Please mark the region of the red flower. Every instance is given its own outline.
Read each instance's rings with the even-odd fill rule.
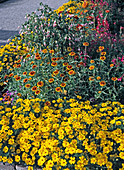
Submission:
[[[77,14],[76,16],[73,17],[77,19],[78,19],[78,18]]]
[[[80,24],[79,24],[75,27],[78,29],[82,29],[83,26]]]
[[[93,20],[94,17],[90,16],[87,17],[88,22],[89,20]]]

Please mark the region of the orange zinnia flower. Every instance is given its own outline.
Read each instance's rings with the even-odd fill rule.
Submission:
[[[96,51],[97,53],[101,51],[97,49]]]
[[[89,77],[89,81],[94,81],[94,77]]]
[[[88,68],[91,70],[92,70],[96,67],[93,65]]]
[[[25,87],[28,88],[30,87],[30,84],[26,84]]]
[[[27,72],[23,72],[23,75],[27,75]]]
[[[19,75],[15,75],[14,78],[17,78],[18,76]]]
[[[81,65],[84,65],[84,63],[82,62],[78,63]]]
[[[72,70],[71,70],[67,73],[70,75],[72,75],[76,73]]]
[[[10,100],[10,96],[6,96],[5,99],[6,100]]]
[[[111,80],[116,81],[117,79],[117,77],[112,77]]]
[[[90,63],[94,63],[96,61],[92,60],[91,59]]]
[[[102,51],[104,48],[104,46],[99,46],[99,51]]]
[[[60,77],[64,77],[64,76],[63,72],[61,75],[60,73]]]
[[[54,53],[54,50],[50,50],[49,53]]]
[[[111,11],[109,10],[104,11],[107,13],[108,13]]]
[[[51,83],[55,80],[52,78],[50,80],[49,78],[49,83]]]
[[[39,81],[37,84],[37,86],[43,87],[42,86],[44,85],[43,81]]]
[[[74,56],[75,54],[75,52],[71,52],[70,54],[69,52],[69,55]]]
[[[55,57],[50,60],[52,61],[57,61],[57,57],[56,59]]]
[[[47,103],[46,101],[44,105],[46,106],[50,106],[51,104],[50,100],[49,102],[48,100]]]
[[[89,46],[89,43],[88,42],[84,42],[83,45],[84,46]]]
[[[32,69],[37,67],[37,65],[33,65],[32,68]]]
[[[23,84],[24,83],[28,81],[28,78],[27,78],[23,80]]]
[[[62,91],[61,90],[61,89],[62,88],[58,87],[54,89],[58,92]]]
[[[64,81],[68,81],[69,79],[69,77],[65,77],[64,80]]]
[[[8,77],[11,77],[15,74],[12,73],[8,75],[10,76]]]
[[[34,76],[35,75],[35,71],[31,71],[29,74],[30,76]]]
[[[56,75],[60,72],[57,70],[52,72],[54,73],[52,74]]]
[[[62,64],[64,65],[62,66],[67,66],[69,64],[66,62]]]
[[[88,7],[88,3],[87,2],[83,2],[82,6],[83,8],[87,8]]]
[[[40,56],[35,58],[38,60],[42,59],[41,58]]]
[[[25,57],[28,58],[30,57],[30,54],[29,54]]]
[[[102,78],[99,76],[98,75],[97,80],[100,80]]]
[[[38,90],[34,92],[36,93],[35,94],[37,95],[42,91]]]
[[[67,67],[68,70],[72,69],[72,67],[73,66],[69,65]]]
[[[110,64],[110,67],[113,67],[114,65],[115,64]]]
[[[17,96],[21,97],[21,94],[19,93],[18,92]]]
[[[44,53],[47,53],[47,49],[45,49],[41,51]]]
[[[35,62],[33,61],[29,64],[33,64]]]
[[[106,84],[106,82],[105,81],[101,81],[99,84],[101,85],[99,86],[105,86]]]
[[[35,56],[36,58],[39,57],[39,53],[36,53]]]
[[[21,64],[18,64],[16,68],[22,67],[21,66]]]
[[[21,60],[18,60],[17,63],[21,62]]]
[[[61,83],[60,85],[61,87],[65,87],[66,85],[66,83]]]
[[[32,89],[32,91],[36,91],[37,90],[37,86],[33,86]]]
[[[7,94],[8,93],[5,93],[1,96],[5,97]]]
[[[51,65],[53,66],[57,66],[57,63],[56,62],[52,62]]]
[[[16,77],[16,81],[18,81],[22,78],[20,76],[18,77]]]
[[[102,56],[101,55],[100,60],[104,60],[103,61],[107,58],[105,56]]]
[[[106,52],[101,52],[101,55],[106,55]]]
[[[62,60],[65,58],[63,57],[59,58]]]
[[[16,68],[17,66],[17,64],[14,64],[13,67]]]

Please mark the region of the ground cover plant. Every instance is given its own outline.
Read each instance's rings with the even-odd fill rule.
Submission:
[[[0,59],[1,85],[5,85],[4,91],[0,100],[1,147],[1,161],[17,164],[28,165],[30,170],[36,167],[41,167],[44,169],[114,169],[120,168],[120,170],[124,168],[123,136],[124,90],[124,66],[123,41],[122,30],[118,37],[110,33],[109,20],[112,14],[106,1],[70,1],[54,11],[46,5],[40,4],[39,15],[34,12],[31,15],[27,14],[27,21],[23,24],[19,35],[15,36],[11,42],[0,49]],[[54,146],[50,145],[52,142]]]

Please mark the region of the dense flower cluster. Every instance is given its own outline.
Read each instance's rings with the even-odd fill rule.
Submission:
[[[20,98],[16,100],[16,105],[11,108],[5,104],[4,108],[1,104],[0,109],[1,120],[0,123],[1,127],[0,134],[0,141],[1,155],[0,160],[4,162],[13,163],[13,162],[28,165],[29,167],[33,167],[37,166],[43,168],[43,170],[55,168],[57,169],[61,169],[61,166],[64,170],[71,169],[86,169],[86,167],[107,167],[108,170],[115,168],[117,163],[123,161],[124,157],[123,151],[124,147],[123,123],[124,115],[124,105],[118,102],[112,102],[108,101],[99,105],[91,106],[89,101],[79,102],[79,98],[81,101],[81,96],[77,96],[78,100],[72,99],[66,100],[66,96],[63,100],[59,98],[58,100],[49,101],[45,101],[38,98],[34,99],[26,99],[24,100]],[[8,157],[8,153],[10,153]]]

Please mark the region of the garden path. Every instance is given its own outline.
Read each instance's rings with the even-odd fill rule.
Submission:
[[[15,35],[18,34],[20,29],[19,26],[21,26],[26,20],[25,18],[26,14],[30,14],[35,11],[40,7],[40,2],[41,2],[47,5],[53,9],[54,10],[60,7],[63,3],[67,3],[69,1],[67,0],[44,0],[46,1],[42,0],[8,0],[0,4],[0,46],[3,45],[5,45],[10,37]]]

